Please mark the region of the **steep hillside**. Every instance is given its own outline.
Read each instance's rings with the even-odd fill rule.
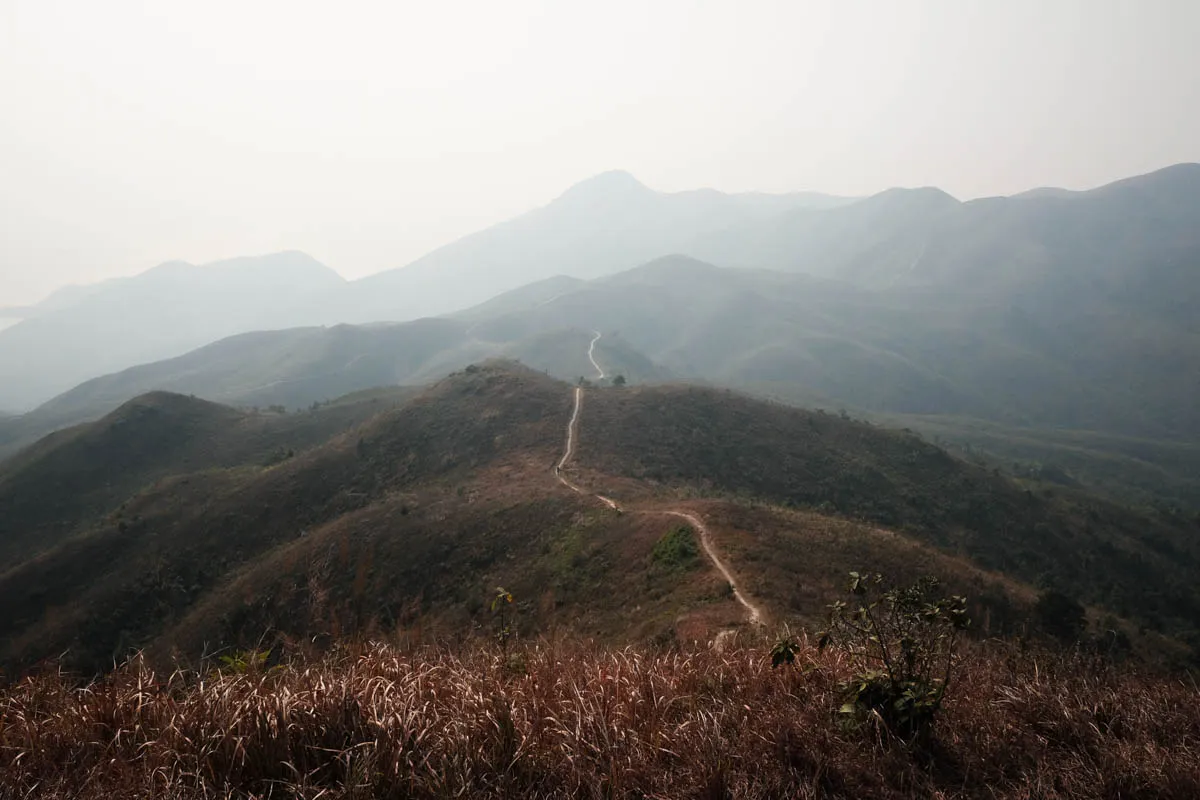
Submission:
[[[566,380],[595,376],[586,350],[594,332],[565,324],[562,328],[534,330],[462,320],[432,318],[405,323],[292,329],[245,334],[225,339],[176,358],[140,366],[90,380],[23,415],[0,419],[0,461],[49,432],[99,417],[134,396],[153,391],[169,391],[248,408],[278,406],[297,410],[350,393],[378,387],[425,384],[471,363],[493,357],[511,358]],[[597,344],[612,372],[635,381],[665,379],[671,375],[621,339],[611,337]]]
[[[478,335],[515,337],[577,324],[614,334],[675,375],[748,389],[782,399],[883,413],[975,417],[1018,427],[1074,428],[1142,437],[1200,439],[1200,413],[1190,399],[1200,380],[1200,339],[1183,328],[1168,328],[1159,318],[1126,308],[1122,324],[1087,313],[1088,297],[1077,295],[1049,308],[1038,298],[975,297],[948,290],[917,289],[873,291],[844,283],[764,271],[728,270],[676,255],[585,285],[540,304],[476,323]],[[1112,322],[1103,337],[1094,328]]]
[[[1189,274],[1193,276],[1200,244],[1200,164],[1180,164],[1145,175],[1133,177],[1088,191],[1063,194],[1038,193],[968,202],[931,230],[926,251],[907,279],[915,283],[953,285],[982,292],[1026,284],[1026,290],[1066,283],[1119,297],[1131,289],[1170,285],[1188,291],[1183,301],[1197,292],[1195,280],[1173,281]],[[1155,293],[1153,302],[1171,303],[1169,295]]]
[[[890,431],[820,413],[806,412],[752,400],[725,391],[687,387],[636,387],[590,393],[587,407],[589,424],[580,436],[580,462],[599,472],[707,494],[755,498],[782,505],[813,509],[884,526],[1030,584],[1052,586],[1147,624],[1179,632],[1192,631],[1200,605],[1193,583],[1200,572],[1200,518],[1139,513],[1081,493],[1025,487],[995,472],[966,464],[910,433]],[[611,489],[598,483],[601,492],[620,500],[624,493],[619,481]]]
[[[1183,520],[1139,515],[1083,495],[1037,493],[955,459],[910,435],[755,401],[723,391],[688,388],[587,388],[577,409],[570,386],[518,365],[472,366],[349,432],[272,465],[199,470],[190,464],[95,515],[85,531],[0,574],[0,660],[15,667],[66,650],[73,667],[100,671],[131,647],[149,646],[156,659],[279,638],[416,628],[435,636],[460,637],[491,621],[485,605],[499,585],[516,593],[518,629],[529,633],[560,628],[612,640],[689,641],[747,625],[746,597],[773,623],[792,620],[816,624],[841,574],[851,569],[883,569],[904,580],[932,571],[973,598],[986,630],[1000,632],[1022,623],[1038,585],[1053,585],[1094,606],[1096,619],[1155,639],[1148,651],[1184,659],[1199,602],[1192,587],[1200,569],[1194,530]],[[36,482],[32,466],[16,470],[17,479]]]
[[[295,414],[247,413],[194,398],[160,392],[139,396],[97,421],[55,433],[0,465],[0,571],[8,568],[19,555],[23,559],[50,548],[154,481],[172,475],[243,465],[260,466],[284,460],[406,399],[407,392],[395,390],[367,397],[350,398],[325,408]]]
[[[470,500],[455,491],[474,470],[525,468],[531,459],[548,468],[560,443],[571,400],[558,383],[530,371],[478,371],[438,385],[402,407],[382,413],[355,431],[274,465],[191,472],[183,468],[97,518],[90,530],[6,572],[0,579],[0,596],[11,611],[0,634],[8,661],[25,654],[46,655],[54,648],[71,648],[76,663],[89,669],[101,668],[125,644],[147,642],[244,567],[274,549],[385,500],[398,517],[408,516],[408,503],[429,513],[425,523],[440,523],[448,509]]]

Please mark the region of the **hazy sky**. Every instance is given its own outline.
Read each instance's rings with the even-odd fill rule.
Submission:
[[[653,188],[869,193],[896,185],[937,185],[962,198],[1012,192],[1046,184],[1082,188],[1200,156],[1200,0],[920,0],[739,2],[404,2],[0,0],[0,306],[33,301],[59,285],[135,273],[172,258],[198,262],[283,249],[304,249],[350,278],[402,265],[441,243],[547,202],[572,183],[609,168],[627,169]]]

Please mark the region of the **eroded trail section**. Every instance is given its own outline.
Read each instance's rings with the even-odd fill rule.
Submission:
[[[554,469],[555,476],[565,486],[577,493],[582,493],[581,489],[563,476],[562,471],[573,454],[575,437],[582,400],[582,388],[576,387],[574,391],[574,408],[567,427],[567,434],[565,448],[562,457]]]
[[[763,616],[758,608],[746,599],[739,589],[730,571],[719,556],[712,542],[710,532],[701,520],[696,516],[687,512],[675,510],[666,510],[661,513],[683,518],[698,531],[703,549],[714,565],[726,580],[732,589],[734,597],[747,611],[750,623],[754,625],[761,625],[763,621]]]
[[[582,403],[583,391],[581,387],[576,387],[574,391],[574,408],[568,424],[565,449],[562,457],[554,469],[555,476],[566,487],[579,494],[585,494],[582,489],[565,477],[562,472],[570,460],[574,452],[580,412]],[[616,502],[601,495],[592,495],[613,510],[621,511]]]

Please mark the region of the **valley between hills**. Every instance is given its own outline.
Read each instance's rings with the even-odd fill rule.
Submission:
[[[176,395],[150,395],[28,452],[0,473],[0,501],[21,515],[6,514],[4,542],[41,549],[0,574],[5,664],[14,667],[58,655],[76,670],[102,671],[135,647],[161,659],[312,637],[418,630],[428,637],[463,637],[484,622],[489,587],[504,586],[519,599],[519,628],[528,634],[557,629],[609,641],[707,642],[720,632],[770,624],[817,625],[843,574],[856,569],[879,570],[904,581],[933,573],[970,598],[985,635],[1018,631],[1047,579],[1088,604],[1093,624],[1115,629],[1156,660],[1187,661],[1196,612],[1191,588],[1200,560],[1191,519],[1141,514],[1086,495],[1024,488],[1010,479],[952,457],[917,437],[822,413],[801,411],[718,390],[684,386],[575,388],[513,363],[491,362],[458,373],[417,394],[376,396],[297,414],[263,417]],[[95,458],[146,485],[126,498]],[[31,494],[36,486],[74,486],[78,507],[65,507],[56,492]],[[164,448],[163,428],[179,432],[176,449]],[[244,433],[262,425],[257,441]]]
[[[510,2],[115,2],[0,0],[0,800],[1200,800],[1200,0],[1155,2]]]
[[[1184,798],[1196,786],[1194,689],[1159,675],[1194,662],[1191,584],[1200,568],[1191,521],[1140,514],[1083,494],[1031,488],[953,457],[911,434],[696,386],[572,386],[510,361],[471,365],[421,392],[373,392],[298,414],[263,416],[163,392],[134,399],[109,415],[46,441],[0,471],[0,502],[12,503],[13,477],[29,470],[54,486],[90,486],[69,530],[33,496],[22,506],[50,546],[0,576],[5,668],[30,674],[0,691],[5,781],[13,789],[92,797],[101,790],[130,794],[305,796],[354,789],[399,796],[624,796],[654,787],[661,796],[787,796],[817,790],[824,796],[897,798],[940,792],[1017,797],[1048,781],[1065,797],[1148,785]],[[879,744],[829,714],[860,675],[850,657],[788,632],[828,625],[827,602],[840,594],[844,575],[866,568],[905,583],[936,574],[947,591],[964,593],[974,626],[953,663],[957,688],[937,717],[935,768],[922,767],[920,742]],[[1108,631],[1070,654],[1035,622],[1046,575],[1087,602],[1085,626]],[[108,512],[88,458],[98,454],[151,482]],[[70,675],[108,672],[79,690]],[[194,471],[173,473],[162,457],[184,460]],[[80,743],[110,731],[113,740],[101,749]],[[781,645],[797,663],[772,667]],[[184,432],[164,449],[163,429]]]
[[[894,190],[864,199],[653,192],[623,173],[587,180],[544,208],[445,247],[406,269],[350,284],[304,254],[283,253],[198,267],[182,264],[53,296],[0,334],[0,424],[0,750],[0,778],[26,795],[156,794],[164,786],[185,796],[351,796],[359,785],[386,796],[1032,796],[1052,784],[1061,797],[1195,796],[1199,722],[1191,674],[1200,662],[1200,435],[1194,266],[1200,263],[1200,166],[1184,164],[1082,193],[1040,193],[962,203],[935,189]],[[881,678],[880,664],[925,670],[921,679]],[[444,308],[457,285],[477,304]],[[151,341],[147,333],[176,321],[171,337]]]

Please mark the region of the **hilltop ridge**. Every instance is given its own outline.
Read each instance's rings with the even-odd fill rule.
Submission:
[[[77,530],[39,554],[32,544],[0,576],[0,602],[12,611],[0,634],[2,661],[20,665],[69,648],[75,666],[99,670],[127,647],[192,652],[213,641],[243,646],[269,629],[301,638],[317,630],[360,631],[420,620],[432,630],[454,630],[470,624],[490,586],[503,585],[529,600],[523,622],[532,630],[555,625],[613,640],[706,635],[748,622],[718,569],[693,560],[679,570],[656,561],[655,544],[679,526],[708,541],[745,596],[774,621],[817,618],[839,571],[881,567],[903,579],[929,570],[976,597],[997,631],[1016,624],[1044,576],[1115,620],[1123,616],[1149,627],[1147,650],[1180,660],[1194,631],[1191,586],[1200,567],[1190,523],[1117,508],[1085,495],[1043,495],[953,458],[917,438],[830,415],[789,409],[723,391],[687,387],[582,389],[576,449],[567,466],[578,493],[555,480],[573,413],[575,388],[525,367],[495,362],[468,368],[330,438],[271,462],[158,463],[153,482],[108,495],[103,509],[80,514]],[[165,402],[193,409],[191,400],[155,395],[123,411],[103,435],[136,442],[156,415],[133,410]],[[36,458],[0,483],[52,486],[64,479],[37,479]],[[61,464],[87,498],[90,476]],[[234,414],[205,404],[194,407],[203,414]]]

